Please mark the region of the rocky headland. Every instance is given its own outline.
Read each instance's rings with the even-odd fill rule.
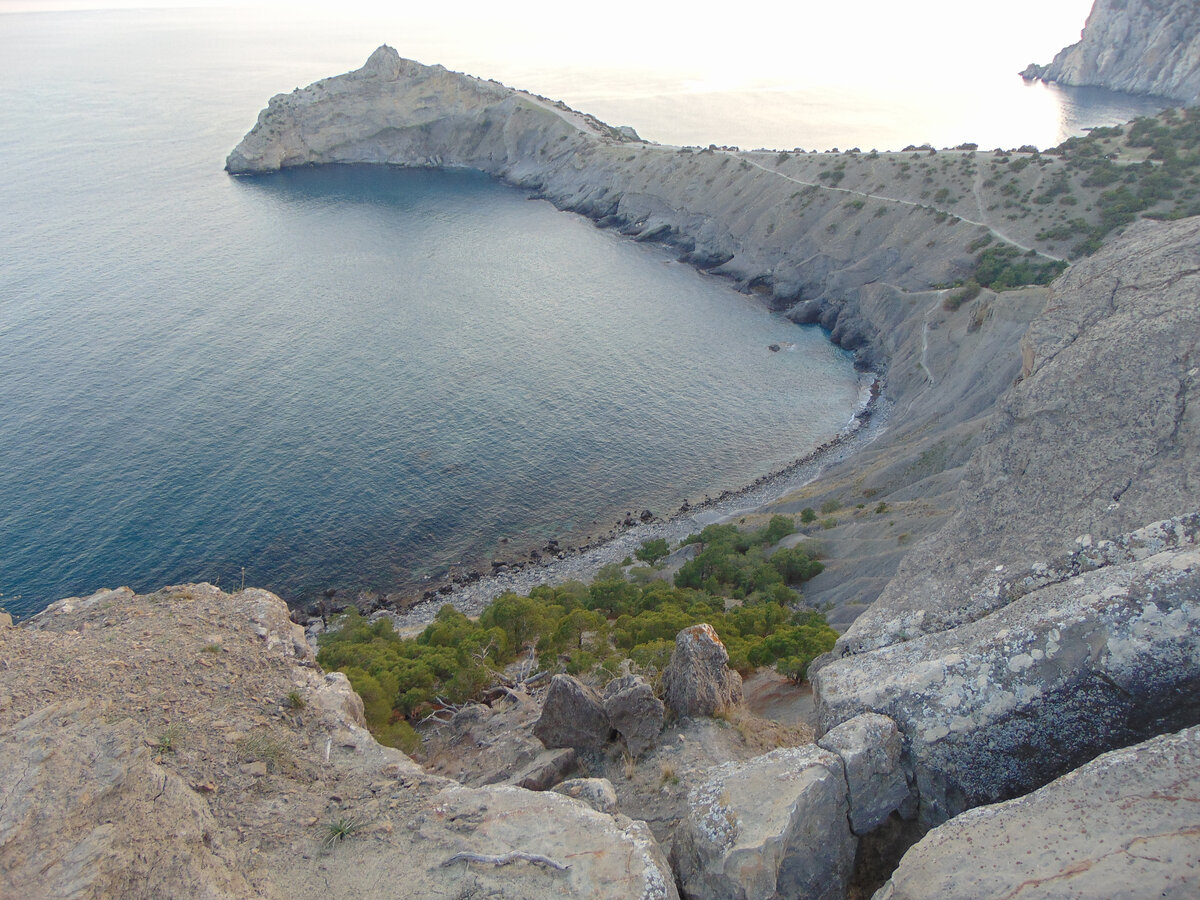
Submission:
[[[473,166],[633,236],[675,246],[683,257],[764,296],[797,321],[819,322],[879,375],[891,417],[879,436],[764,512],[830,511],[818,527],[828,566],[805,590],[845,628],[833,652],[812,665],[816,743],[738,715],[760,687],[734,679],[718,637],[700,625],[677,636],[664,706],[636,674],[615,679],[602,692],[561,674],[534,691],[518,680],[495,704],[458,710],[436,744],[438,776],[372,740],[345,676],[322,673],[282,600],[256,589],[230,596],[204,584],[139,596],[125,588],[62,601],[17,627],[0,627],[0,721],[8,792],[0,810],[0,893],[54,897],[404,896],[787,898],[1012,897],[1194,896],[1199,890],[1200,780],[1195,729],[1200,722],[1200,423],[1192,396],[1200,369],[1200,218],[1189,214],[1185,172],[1111,133],[1057,152],[911,149],[897,154],[839,154],[660,147],[540,97],[409,61],[382,47],[362,69],[274,99],[226,164],[236,174],[321,163]],[[1178,179],[1174,193],[1142,193],[1128,217],[1111,217],[1103,179],[1120,164],[1134,186]],[[997,260],[1037,277],[1074,262],[1053,284],[1010,290],[1012,279],[969,284]],[[1164,131],[1191,123],[1190,112],[1154,123]],[[1141,211],[1179,220],[1134,222]]]
[[[1161,96],[1192,105],[1200,101],[1200,12],[1193,0],[1096,0],[1078,42],[1061,50],[1048,65],[1031,64],[1022,74],[1025,78],[1078,86],[1097,86],[1125,92]]]

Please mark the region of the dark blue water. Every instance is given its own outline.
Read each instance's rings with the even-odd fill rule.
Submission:
[[[259,180],[231,180],[221,164],[271,94],[358,65],[382,38],[278,20],[243,23],[230,12],[130,12],[0,15],[0,604],[26,614],[57,598],[125,584],[141,590],[195,579],[266,586],[296,601],[327,588],[414,589],[452,563],[487,560],[507,538],[507,548],[603,530],[631,508],[668,512],[684,500],[738,486],[801,455],[847,422],[859,388],[848,359],[815,331],[800,329],[650,247],[632,244],[476,174],[340,169],[295,171]],[[795,345],[790,352],[770,353],[772,342]]]
[[[819,335],[772,316],[723,284],[479,175],[352,168],[308,169],[255,180],[230,180],[220,164],[268,90],[230,113],[227,74],[204,66],[202,41],[179,41],[162,57],[161,36],[132,34],[100,51],[84,33],[41,29],[27,16],[25,40],[4,34],[0,206],[0,600],[16,613],[34,610],[55,598],[126,583],[140,590],[196,578],[267,586],[294,600],[331,586],[395,589],[454,562],[488,558],[505,536],[515,544],[602,529],[635,504],[663,512],[706,491],[738,486],[796,456],[846,423],[857,394],[849,360]],[[49,53],[59,65],[23,68]],[[794,352],[771,353],[773,342],[793,342]],[[111,53],[128,63],[105,67]]]

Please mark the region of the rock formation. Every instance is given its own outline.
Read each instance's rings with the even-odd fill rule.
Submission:
[[[579,749],[598,749],[608,741],[612,730],[602,699],[595,691],[572,676],[558,673],[553,678],[539,718],[533,728],[533,733],[548,748],[569,747]]]
[[[667,706],[678,716],[710,716],[726,711],[742,701],[742,682],[739,673],[728,668],[728,652],[712,627],[706,623],[689,627],[679,632],[670,662],[662,674],[663,690]]]
[[[1031,65],[1021,74],[1028,79],[1036,78],[1068,85],[1093,85],[1121,91],[1162,96],[1193,105],[1200,101],[1200,13],[1194,0],[1096,0],[1078,43],[1063,48],[1048,66]]]
[[[17,897],[377,897],[381,885],[413,897],[482,895],[638,898],[677,898],[671,871],[644,823],[601,813],[568,796],[506,787],[470,788],[427,773],[397,751],[378,745],[361,726],[361,704],[340,677],[323,677],[281,599],[254,589],[230,596],[208,585],[184,585],[142,597],[124,589],[61,601],[19,627],[0,628],[0,771],[6,790],[0,809],[0,895]]]
[[[906,757],[914,769],[924,821],[935,824],[970,807],[1031,791],[1102,752],[1200,721],[1195,687],[1200,681],[1200,560],[1196,549],[1200,431],[1190,396],[1196,377],[1200,322],[1194,300],[1200,279],[1200,221],[1189,220],[1169,225],[1143,225],[1061,278],[1023,340],[1022,378],[1004,396],[992,423],[964,471],[956,511],[942,529],[908,554],[876,604],[845,633],[831,661],[814,675],[823,729],[866,711],[887,713],[903,731]]]
[[[629,753],[636,758],[655,744],[663,725],[665,709],[663,702],[656,697],[652,688],[641,676],[627,675],[610,682],[605,688],[603,696],[604,708],[611,726],[622,738]]]
[[[855,841],[848,827],[847,789],[839,756],[812,746],[803,748],[777,750],[745,763],[729,763],[711,769],[706,780],[688,794],[689,814],[678,831],[672,856],[685,896],[697,900],[732,900],[736,898],[791,898],[795,900],[834,900],[844,897],[854,858]]]
[[[877,900],[996,900],[1024,895],[1054,900],[1087,897],[1144,897],[1185,898],[1200,895],[1200,873],[1196,850],[1200,837],[1200,729],[1194,728],[1108,753],[1031,794],[1002,804],[977,808],[937,828],[911,849],[888,883],[875,896]]]

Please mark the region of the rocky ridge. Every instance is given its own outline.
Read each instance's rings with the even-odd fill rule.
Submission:
[[[1193,0],[1096,0],[1078,42],[1060,51],[1047,66],[1032,64],[1022,73],[1024,77],[1069,85],[1093,85],[1126,92],[1164,96],[1192,106],[1200,101],[1200,15]]]

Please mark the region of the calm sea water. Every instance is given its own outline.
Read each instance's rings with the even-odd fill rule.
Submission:
[[[332,168],[235,181],[220,171],[224,157],[272,93],[358,65],[372,48],[357,35],[245,26],[209,12],[0,15],[0,458],[0,605],[24,614],[62,596],[125,584],[141,589],[196,579],[263,585],[296,600],[327,588],[416,586],[451,563],[489,558],[506,538],[510,546],[605,528],[631,508],[668,512],[685,499],[743,484],[798,456],[845,424],[858,393],[850,362],[817,332],[798,328],[653,248],[635,245],[476,174]],[[657,138],[688,141],[684,103]],[[1114,109],[1098,105],[1097,123]]]

